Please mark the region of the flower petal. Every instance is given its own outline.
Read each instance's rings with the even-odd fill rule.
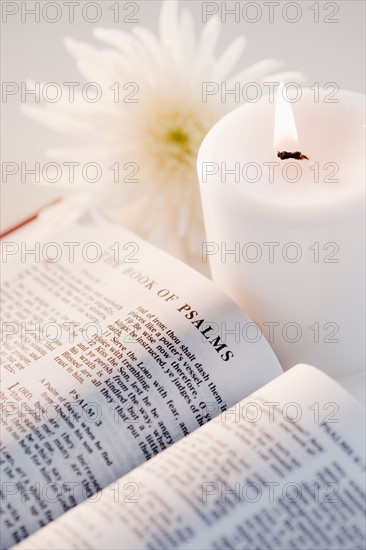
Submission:
[[[214,71],[213,80],[218,81],[222,81],[232,70],[237,63],[245,48],[246,42],[245,37],[240,36],[236,38],[218,59],[215,64]]]
[[[160,15],[159,24],[159,34],[161,42],[163,46],[169,49],[173,48],[178,34],[178,4],[176,0],[164,0],[162,4]]]
[[[236,82],[247,82],[256,81],[262,77],[281,67],[283,63],[276,60],[270,59],[265,59],[239,72],[229,79],[227,83],[228,85],[232,84]]]
[[[205,77],[205,68],[207,73],[207,67],[211,66],[215,49],[217,44],[220,31],[220,21],[218,17],[214,16],[209,20],[201,34],[199,40],[196,55],[196,62],[195,71],[197,76],[200,72]]]

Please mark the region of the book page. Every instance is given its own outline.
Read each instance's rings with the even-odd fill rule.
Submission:
[[[8,237],[3,246],[2,339],[2,378],[1,382],[2,416],[2,543],[5,548],[13,545],[77,504],[199,427],[244,396],[280,374],[281,370],[272,351],[253,323],[209,281],[181,263],[106,220],[94,210],[74,208],[67,203],[45,213],[38,222]]]
[[[364,409],[339,386],[324,374],[310,366],[302,365],[290,370],[216,418],[211,422],[98,494],[95,499],[85,502],[19,545],[16,549],[158,549],[225,550],[269,548],[274,550],[303,549],[355,550],[365,548],[365,472]]]

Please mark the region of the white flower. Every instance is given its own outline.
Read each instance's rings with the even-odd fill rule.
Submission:
[[[110,29],[95,29],[95,37],[113,48],[102,49],[70,39],[65,40],[66,47],[76,61],[80,72],[87,82],[98,82],[103,91],[102,99],[94,104],[86,102],[80,91],[76,91],[74,103],[64,100],[57,103],[22,107],[27,114],[45,124],[79,139],[83,146],[50,151],[50,156],[71,160],[100,162],[105,167],[118,161],[122,167],[127,162],[137,163],[139,169],[136,175],[140,183],[121,183],[117,191],[124,199],[125,207],[117,212],[121,222],[151,241],[186,259],[199,254],[204,233],[196,168],[196,156],[202,140],[210,128],[229,110],[238,105],[234,102],[221,102],[220,94],[206,102],[202,102],[202,82],[226,82],[229,89],[231,83],[258,81],[278,67],[280,63],[267,59],[230,77],[232,70],[239,60],[246,44],[243,37],[236,38],[220,56],[215,55],[220,29],[219,19],[212,16],[198,38],[195,34],[192,14],[185,9],[178,15],[178,2],[170,0],[163,3],[160,18],[159,37],[139,25],[129,33]],[[137,103],[115,102],[115,93],[108,88],[116,82],[120,83],[120,91],[126,96],[130,93]],[[130,85],[123,91],[123,85],[134,81],[138,86]],[[286,75],[276,76],[284,80]]]

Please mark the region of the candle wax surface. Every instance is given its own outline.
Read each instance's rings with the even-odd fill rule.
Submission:
[[[255,103],[247,104],[232,112],[218,122],[205,139],[199,155],[198,164],[214,162],[219,166],[218,174],[208,174],[204,186],[209,190],[229,193],[250,195],[252,200],[288,208],[319,207],[324,208],[324,202],[341,204],[349,199],[354,200],[354,195],[359,194],[362,202],[364,165],[364,117],[359,115],[363,113],[364,95],[340,90],[333,98],[337,103],[329,101],[330,91],[320,90],[319,102],[314,102],[314,90],[303,89],[301,100],[291,103],[298,135],[298,144],[293,140],[283,140],[274,147],[275,102],[270,102],[268,96]],[[292,152],[300,151],[311,160],[280,160],[276,153],[283,150]],[[233,171],[238,162],[240,166],[240,181]],[[276,163],[271,168],[263,163]]]

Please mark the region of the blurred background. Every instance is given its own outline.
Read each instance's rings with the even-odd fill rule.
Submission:
[[[244,67],[270,57],[284,61],[284,69],[304,72],[307,84],[334,82],[341,88],[359,92],[364,92],[365,72],[365,37],[364,33],[365,5],[364,0],[351,0],[332,2],[303,1],[299,2],[206,2],[181,0],[179,4],[180,9],[187,8],[194,14],[196,30],[204,29],[204,13],[216,12],[222,20],[222,26],[218,50],[222,51],[236,36],[243,35],[247,38],[247,47],[237,67]],[[57,14],[52,4],[59,4],[60,19],[52,24],[41,15],[39,22],[35,22],[35,16],[30,13],[35,7],[36,2],[27,1],[11,2],[2,1],[2,81],[20,84],[28,79],[43,82],[56,82],[83,81],[74,61],[64,47],[63,40],[66,36],[98,45],[102,44],[93,38],[94,27],[116,28],[129,32],[136,22],[113,22],[117,8],[123,17],[138,20],[138,24],[157,32],[161,2],[152,0],[133,2],[111,2],[107,0],[98,3],[101,7],[101,19],[95,23],[85,20],[82,15],[82,5],[93,3],[80,0],[74,4],[74,21],[70,23],[70,12],[64,1],[48,2],[44,0],[40,2],[41,11],[48,3],[47,13],[50,20]],[[20,93],[3,98],[1,130],[2,138],[2,162],[32,163],[47,162],[46,149],[68,145],[68,138],[33,121],[20,112]],[[21,183],[18,175],[1,182],[2,212],[1,229],[6,229],[54,198],[70,192],[58,187]],[[290,20],[301,6],[301,19],[293,23],[286,21],[280,12],[285,8]],[[225,11],[239,8],[247,14],[238,18],[227,13],[225,22]],[[93,6],[87,11],[90,20],[94,17]],[[269,14],[272,9],[274,19],[273,23]],[[257,17],[257,22],[248,22]]]

